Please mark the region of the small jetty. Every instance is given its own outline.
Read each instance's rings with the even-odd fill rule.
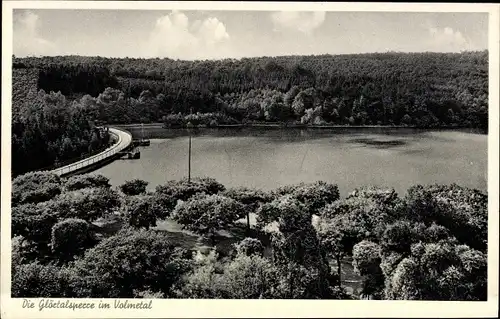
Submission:
[[[134,149],[126,150],[119,152],[119,153],[123,159],[123,157],[126,159],[140,159],[140,150],[136,148],[132,148]]]
[[[144,127],[142,123],[141,125],[141,136],[142,137],[133,139],[131,144],[129,148],[124,150],[120,153],[122,158],[125,159],[140,159],[140,147],[149,146],[150,146],[150,140],[144,137],[145,136],[144,131]]]
[[[145,124],[141,123],[141,138],[139,139],[134,139],[133,143],[137,146],[150,146],[150,140],[146,138],[145,139],[144,129],[144,125]]]
[[[133,145],[136,146],[150,146],[150,140],[148,139],[134,139],[133,141]]]

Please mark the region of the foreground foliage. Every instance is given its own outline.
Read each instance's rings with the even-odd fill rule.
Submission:
[[[229,298],[354,299],[358,298],[420,300],[487,300],[487,194],[456,185],[415,185],[401,197],[392,189],[365,187],[357,189],[344,198],[340,198],[336,185],[322,182],[284,186],[268,193],[246,188],[227,189],[213,179],[203,178],[168,182],[157,187],[154,192],[146,192],[142,181],[131,181],[129,190],[119,192],[109,187],[106,178],[87,175],[68,179],[61,179],[49,173],[30,173],[15,179],[13,185],[12,232],[12,293],[13,297],[188,298]],[[200,236],[196,241],[211,240],[208,250],[188,245],[175,235],[156,226],[158,220],[176,222],[183,228]],[[348,291],[349,285],[345,284],[343,267],[350,261],[361,281],[361,292]],[[107,219],[121,221],[120,229],[109,232],[102,221]],[[220,232],[228,233],[234,238],[229,246]],[[257,225],[249,224],[248,214],[256,214]],[[238,220],[246,217],[247,225],[240,229]]]

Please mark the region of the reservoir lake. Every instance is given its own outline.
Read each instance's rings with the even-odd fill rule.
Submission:
[[[487,135],[467,131],[403,129],[399,128],[317,128],[313,129],[277,128],[229,128],[207,129],[191,130],[192,141],[191,177],[212,177],[227,187],[242,186],[270,190],[283,185],[305,182],[323,181],[337,184],[342,197],[360,186],[376,186],[393,188],[402,196],[410,186],[418,184],[448,184],[455,183],[487,192]],[[177,180],[188,176],[188,141],[189,131],[184,129],[164,129],[160,127],[144,126],[144,135],[151,140],[151,145],[140,148],[141,158],[136,160],[119,159],[93,172],[108,177],[113,187],[132,179],[142,179],[148,181],[150,191],[169,180]],[[142,135],[141,126],[128,129],[136,139]]]

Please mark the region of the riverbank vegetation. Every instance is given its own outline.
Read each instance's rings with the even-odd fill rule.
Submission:
[[[403,194],[398,194],[392,189],[365,187],[354,190],[346,197],[340,197],[336,184],[321,182],[285,186],[269,192],[245,188],[227,188],[213,179],[201,178],[169,182],[148,191],[146,181],[134,180],[113,189],[105,177],[92,174],[66,178],[43,172],[36,172],[17,177],[13,182],[12,221],[12,297],[149,298],[253,298],[349,299],[486,300],[487,238],[487,193],[454,185],[416,185]],[[356,289],[346,279],[346,269],[352,269],[359,283]]]
[[[229,59],[214,61],[183,61],[167,59],[148,59],[83,57],[77,56],[30,58],[14,58],[14,108],[30,92],[41,90],[60,92],[102,121],[115,124],[161,122],[170,128],[188,124],[211,126],[222,124],[275,122],[309,124],[362,125],[403,125],[423,127],[459,126],[486,129],[488,120],[488,51],[455,53],[383,53],[342,55],[294,56]]]

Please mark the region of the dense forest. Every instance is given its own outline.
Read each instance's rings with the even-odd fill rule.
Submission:
[[[404,125],[424,127],[460,126],[486,129],[488,110],[488,51],[456,53],[384,53],[345,55],[294,56],[230,59],[214,61],[183,61],[167,59],[145,59],[86,57],[74,56],[31,58],[14,58],[14,80],[16,88],[21,91],[39,90],[59,92],[87,108],[95,109],[99,120],[111,123],[164,122],[169,126],[183,125],[190,121],[208,125],[261,122],[278,122],[312,124],[361,125]]]
[[[487,195],[475,190],[453,185],[415,185],[401,197],[392,189],[360,188],[341,199],[337,185],[323,182],[284,186],[269,192],[245,188],[226,188],[213,179],[201,178],[168,182],[147,192],[147,182],[139,180],[128,181],[115,189],[111,187],[107,178],[100,175],[83,175],[66,178],[44,172],[31,172],[13,180],[12,217],[12,297],[147,298],[306,299],[479,300],[487,300]],[[360,289],[349,289],[349,284],[343,277],[349,264],[360,282]],[[182,231],[174,231],[165,224],[176,225]]]
[[[104,149],[112,142],[109,133],[105,130],[97,128],[90,112],[75,102],[70,102],[60,92],[47,94],[42,90],[37,93],[32,94],[29,99],[24,100],[22,105],[13,109],[12,116],[12,172],[13,176],[29,171],[41,169],[51,169],[84,156],[92,154]]]

